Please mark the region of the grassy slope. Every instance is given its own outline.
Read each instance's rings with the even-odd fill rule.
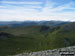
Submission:
[[[4,32],[14,35],[14,37],[10,36],[12,37],[5,39],[0,39],[0,45],[1,43],[0,48],[1,46],[0,50],[0,53],[1,55],[14,54],[18,53],[25,52],[37,51],[49,49],[51,47],[48,48],[46,47],[48,47],[47,44],[46,37],[45,36],[45,32],[50,32],[48,31],[49,27],[41,26],[28,26],[30,27],[25,27],[21,28],[23,27],[17,28],[13,28],[1,29],[0,33],[1,32]],[[43,30],[41,29],[44,28]],[[3,54],[3,53],[4,53],[5,54]]]
[[[59,30],[55,31],[50,35],[47,37],[51,39],[48,40],[52,43],[49,43],[53,45],[50,47],[54,48],[58,48],[62,47],[71,46],[75,45],[75,23],[71,23],[66,25],[65,25],[60,28]]]

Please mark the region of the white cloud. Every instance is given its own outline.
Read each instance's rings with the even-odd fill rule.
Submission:
[[[44,2],[29,2],[23,1],[23,2],[11,1],[1,1],[1,3],[10,4],[42,4]]]
[[[65,9],[70,9],[75,9],[75,7],[73,8],[72,7],[72,6],[74,3],[75,2],[71,2],[67,4],[65,4],[54,9],[56,11],[63,11]]]
[[[43,2],[22,2],[10,1],[2,1],[0,2],[5,5],[1,6],[0,7],[1,8],[5,8],[12,9],[10,8],[15,9],[20,9],[18,8],[29,9],[38,8],[42,8],[41,4],[43,4]],[[19,5],[23,4],[21,5],[23,6],[16,6],[16,4]],[[11,5],[11,4],[15,4],[15,5]]]
[[[62,10],[68,9],[75,9],[75,7],[74,8],[72,6],[74,5],[75,6],[75,4],[74,2],[70,2],[70,3],[59,6],[55,8],[52,8],[54,4],[55,5],[57,3],[46,4],[48,5],[44,8],[43,9],[44,12],[57,12],[61,11],[65,12]]]
[[[8,8],[14,7],[12,8],[14,9],[0,9],[0,20],[10,20],[8,21],[13,20],[18,20],[18,21],[22,20],[20,21],[25,20],[59,20],[70,21],[68,20],[73,21],[75,18],[75,12],[68,12],[70,11],[66,12],[62,11],[65,9],[75,9],[75,8],[72,8],[72,6],[74,3],[73,2],[66,4],[63,5],[55,8],[52,7],[56,4],[52,3],[48,3],[48,1],[46,5],[43,9],[41,6],[35,7],[37,6],[24,7],[12,6],[8,6]],[[40,8],[43,10],[41,12],[33,8]],[[16,4],[16,3],[15,2],[15,4]],[[29,2],[29,4],[30,4],[30,3]]]
[[[0,6],[0,8],[5,8],[5,6]]]

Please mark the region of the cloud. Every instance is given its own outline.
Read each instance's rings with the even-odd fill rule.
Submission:
[[[74,2],[69,2],[71,3],[65,4],[54,9],[56,11],[62,11],[66,9],[71,9],[75,9],[75,7],[73,8],[72,7],[74,4]]]
[[[1,1],[1,3],[8,4],[42,4],[44,2],[30,2],[22,1],[24,2],[20,1],[22,2],[14,1]]]
[[[44,8],[43,7],[43,11],[44,11],[48,12],[46,11],[51,12],[62,12],[60,11],[65,12],[62,10],[69,9],[75,9],[75,4],[74,2],[70,2],[70,3],[59,6],[55,8],[52,7],[56,4],[58,3],[47,4],[49,5]],[[74,7],[72,7],[73,5]]]
[[[34,2],[4,2],[2,3],[13,4],[35,4],[32,6],[33,5],[26,6],[28,5],[20,6],[9,5],[7,6],[8,5],[4,6],[8,8],[6,9],[0,9],[0,20],[4,20],[13,21],[11,20],[16,21],[31,20],[39,20],[37,21],[42,20],[57,20],[70,21],[68,20],[73,21],[75,18],[75,12],[73,11],[72,10],[72,9],[75,10],[74,3],[74,2],[67,3],[63,5],[57,7],[53,7],[58,3],[55,3],[47,1],[44,5],[46,6],[42,7],[41,5],[37,5],[37,7]],[[72,11],[67,11],[67,12],[63,10],[67,9],[66,10],[70,9]],[[36,4],[41,4],[44,2],[38,3],[40,2],[36,2]],[[39,9],[40,7],[41,11],[39,11]],[[35,9],[36,8],[38,9]]]
[[[28,8],[30,9],[35,8],[33,9],[38,8],[42,8],[42,6],[43,2],[31,1],[33,2],[27,1],[29,2],[25,1],[1,1],[0,3],[2,3],[0,4],[4,6],[0,8],[4,8],[3,7],[10,9],[17,9],[22,8],[27,9]]]
[[[0,6],[0,8],[5,8],[5,6]]]

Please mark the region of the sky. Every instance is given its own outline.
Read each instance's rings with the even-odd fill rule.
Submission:
[[[28,20],[33,21],[48,20],[56,20],[71,21],[75,21],[75,0],[0,0],[0,21],[24,21]]]

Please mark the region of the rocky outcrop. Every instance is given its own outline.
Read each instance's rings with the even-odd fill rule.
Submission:
[[[75,46],[71,46],[73,47],[69,47],[56,49],[44,51],[34,52],[28,53],[24,53],[16,55],[12,55],[15,56],[61,56],[62,54],[67,55],[71,56],[69,55],[75,56],[74,54],[75,50]],[[11,56],[10,54],[9,56]]]

